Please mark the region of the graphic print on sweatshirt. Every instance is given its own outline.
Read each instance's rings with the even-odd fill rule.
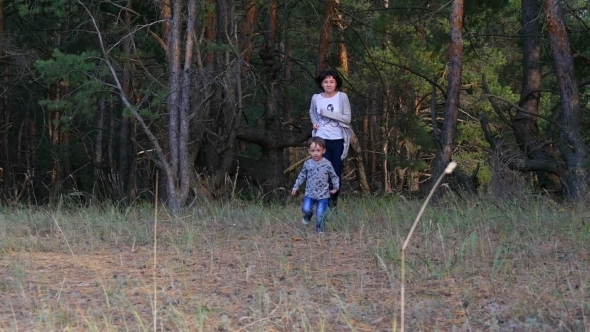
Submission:
[[[325,139],[339,139],[343,138],[342,134],[342,130],[338,121],[326,116],[320,115],[320,110],[325,110],[325,113],[341,113],[340,106],[340,91],[333,96],[329,98],[323,98],[320,93],[315,100],[315,105],[317,112],[317,120],[320,126],[315,135],[321,137]]]
[[[332,126],[336,127],[338,126],[338,122],[335,120],[325,117],[320,114],[319,117],[319,121],[321,126],[331,125]],[[333,113],[335,108],[334,109],[334,105],[330,103],[326,106],[326,110]]]
[[[306,182],[305,196],[318,200],[330,197],[329,188],[329,180],[332,181],[333,188],[339,188],[340,183],[332,165],[327,159],[323,158],[317,162],[312,159],[308,159],[304,164],[302,169],[294,185],[293,190],[298,190],[301,185]]]

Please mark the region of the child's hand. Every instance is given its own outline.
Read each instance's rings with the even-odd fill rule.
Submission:
[[[295,196],[297,195],[297,190],[292,190],[292,195]]]
[[[334,194],[338,192],[338,189],[333,189],[329,191],[331,192],[329,193]]]

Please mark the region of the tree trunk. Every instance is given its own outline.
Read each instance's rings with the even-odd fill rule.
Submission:
[[[240,34],[240,45],[241,55],[243,63],[243,71],[245,72],[248,68],[247,64],[249,64],[254,50],[254,35],[256,23],[258,17],[259,7],[257,0],[248,0],[246,6],[246,14],[243,22],[242,27]]]
[[[463,39],[462,35],[464,6],[464,0],[453,0],[450,15],[451,35],[449,63],[449,72],[448,77],[449,83],[445,108],[443,126],[440,136],[439,146],[437,150],[434,169],[430,185],[434,185],[438,177],[442,175],[445,169],[451,160],[454,140],[456,135],[458,112],[460,97],[462,68],[463,52]],[[440,191],[437,191],[437,198],[440,197]]]
[[[129,159],[130,137],[129,133],[130,123],[130,119],[122,109],[119,137],[119,144],[118,181],[117,194],[118,200],[129,202],[128,193],[130,178],[136,175],[129,170]],[[127,6],[128,10],[124,12],[124,19],[128,35],[124,37],[122,44],[123,51],[125,58],[122,68],[122,89],[127,99],[132,99],[131,93],[132,69],[130,61],[132,51],[131,46],[131,15],[129,11],[132,7],[132,0],[127,0]]]
[[[336,14],[331,16],[335,21],[337,27],[340,34],[338,38],[338,52],[339,66],[342,73],[345,77],[348,77],[349,64],[348,59],[348,53],[346,45],[344,41],[344,29],[343,18],[340,9],[340,0],[335,0],[333,12]],[[367,174],[365,170],[365,160],[363,150],[360,142],[356,136],[352,138],[350,147],[354,152],[355,156],[354,160],[362,192],[365,194],[370,194],[371,190],[367,178]]]
[[[29,201],[30,203],[33,198],[37,204],[36,197],[34,191],[39,181],[36,176],[37,162],[37,138],[36,115],[37,113],[33,111],[33,107],[30,107],[27,114],[26,123],[27,129],[27,145],[25,157],[26,157],[27,171],[27,175],[30,185],[28,189],[29,190],[28,195]]]
[[[59,149],[61,157],[61,163],[63,171],[63,179],[62,184],[67,191],[73,190],[77,190],[77,184],[75,180],[75,176],[72,172],[72,167],[70,155],[71,155],[71,145],[70,140],[71,136],[71,132],[69,128],[70,125],[66,126],[60,131],[61,138],[60,139],[60,147]]]
[[[320,37],[318,45],[318,53],[316,61],[316,75],[327,67],[328,64],[327,61],[329,54],[329,44],[331,39],[332,25],[332,18],[335,13],[335,11],[337,4],[337,0],[326,0],[324,12],[323,21],[322,27],[320,31]]]
[[[2,169],[2,173],[0,175],[0,183],[2,186],[5,197],[9,198],[10,196],[11,169],[10,148],[9,140],[10,130],[10,110],[8,106],[7,96],[3,96],[0,99],[0,119],[2,119],[2,124],[0,127],[0,131],[2,139],[2,144],[3,148],[2,155],[2,166],[0,169]]]
[[[282,156],[283,154],[283,148],[279,148],[281,133],[281,125],[279,109],[277,102],[277,97],[280,87],[277,77],[281,67],[280,63],[276,57],[276,47],[278,23],[279,19],[278,4],[278,0],[269,0],[269,11],[266,22],[266,32],[263,47],[260,52],[261,57],[266,66],[266,92],[264,128],[268,138],[266,144],[262,146],[263,154],[262,158],[269,166],[267,174],[267,181],[262,184],[264,192],[270,192],[275,189],[284,185]]]
[[[195,28],[197,12],[197,7],[196,0],[188,0],[188,17],[186,25],[186,35],[185,46],[184,65],[182,75],[181,106],[179,114],[180,120],[180,132],[178,145],[179,157],[179,193],[180,199],[184,202],[187,198],[189,193],[190,185],[189,173],[193,171],[194,166],[189,155],[189,148],[190,134],[189,130],[190,124],[190,107],[191,95],[194,47],[194,42],[196,39],[196,32]]]
[[[11,176],[10,156],[9,153],[10,149],[9,142],[10,110],[8,106],[8,97],[6,93],[2,92],[0,96],[0,118],[3,122],[0,126],[0,131],[2,139],[2,157],[0,171],[0,188],[2,188],[3,196],[9,196],[9,183]],[[4,64],[0,64],[0,68],[3,75],[4,87],[8,86],[9,72],[9,62],[7,59]],[[4,15],[4,6],[3,2],[0,2],[0,37],[4,38],[4,30],[5,26]],[[2,50],[0,50],[0,58],[6,57],[6,53]]]
[[[102,98],[99,102],[98,113],[96,119],[96,133],[94,145],[93,168],[94,181],[93,186],[92,194],[95,199],[100,199],[103,195],[105,193],[100,190],[104,188],[103,158],[103,144],[105,125],[104,127],[104,122],[107,105],[107,101]]]
[[[349,62],[348,51],[346,45],[344,41],[344,36],[343,34],[344,30],[343,17],[340,10],[340,0],[335,0],[336,4],[336,25],[340,34],[338,38],[338,49],[339,63],[340,69],[344,75],[344,76],[348,76],[349,66]]]
[[[175,174],[179,174],[179,146],[180,142],[179,138],[180,134],[180,113],[179,108],[181,100],[181,37],[182,15],[182,0],[173,0],[172,26],[168,41],[168,92],[169,94],[167,107],[168,113],[168,118],[169,158],[170,166]],[[174,185],[176,185],[176,181],[173,181]]]
[[[52,166],[50,172],[50,177],[49,181],[51,185],[52,190],[50,194],[50,199],[51,203],[55,203],[59,196],[61,189],[62,170],[60,158],[60,137],[61,139],[60,128],[61,113],[57,110],[52,112],[48,112],[48,122],[49,130],[48,132],[51,144]],[[55,95],[59,97],[59,94]]]
[[[543,161],[549,163],[558,163],[555,154],[547,140],[540,133],[537,122],[537,116],[539,109],[540,91],[542,87],[541,60],[540,33],[538,19],[540,12],[537,0],[523,0],[522,4],[523,62],[523,77],[521,95],[519,106],[527,113],[517,110],[516,116],[512,118],[512,125],[517,143],[526,157],[531,160]],[[560,187],[558,175],[539,171],[536,173],[540,187],[556,191]]]
[[[389,109],[387,105],[387,100],[386,96],[382,101],[382,137],[381,137],[383,144],[382,148],[383,152],[382,168],[383,172],[383,190],[385,194],[390,194],[393,192],[391,183],[392,179],[389,172],[389,159],[390,141],[392,130],[389,129]],[[387,88],[384,94],[388,93]]]
[[[566,199],[573,201],[583,200],[588,190],[588,173],[583,167],[583,162],[587,156],[587,149],[581,138],[580,131],[580,106],[579,91],[574,72],[574,67],[569,38],[566,29],[560,0],[545,0],[543,9],[546,13],[547,26],[556,75],[561,97],[561,114],[560,121],[561,127],[559,149],[566,164],[567,172],[562,178],[562,183],[565,193]]]
[[[109,117],[108,138],[106,148],[106,155],[108,166],[108,172],[107,177],[109,181],[110,186],[109,191],[113,196],[118,195],[118,190],[117,161],[115,155],[115,151],[114,146],[119,143],[115,143],[116,137],[115,132],[116,118],[115,111],[115,107],[113,107],[113,103],[111,100],[109,107]]]
[[[168,41],[171,30],[172,22],[172,6],[170,2],[172,0],[160,0],[160,12],[162,24],[161,39],[163,40],[164,44],[168,45]]]

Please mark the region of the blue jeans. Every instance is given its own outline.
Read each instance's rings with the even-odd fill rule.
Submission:
[[[321,199],[319,200],[311,198],[307,196],[304,196],[302,207],[302,211],[306,220],[311,220],[313,213],[313,206],[317,204],[316,215],[316,232],[324,232],[325,230],[324,215],[328,207],[329,198]]]

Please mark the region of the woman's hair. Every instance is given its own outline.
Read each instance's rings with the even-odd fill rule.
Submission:
[[[315,143],[315,144],[323,149],[325,149],[325,141],[323,138],[319,137],[312,137],[309,143],[310,148],[311,146],[311,145]]]
[[[341,88],[342,84],[342,79],[337,71],[332,69],[327,69],[319,73],[315,80],[321,90],[323,91],[322,83],[326,78],[330,76],[334,78],[335,79],[337,84],[336,89],[338,90]]]

